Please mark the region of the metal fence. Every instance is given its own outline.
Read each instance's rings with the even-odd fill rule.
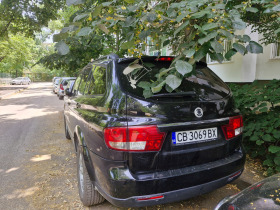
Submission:
[[[0,73],[0,84],[9,84],[12,79],[11,75],[8,73]]]

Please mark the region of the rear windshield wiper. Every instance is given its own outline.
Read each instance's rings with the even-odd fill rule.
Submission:
[[[193,97],[197,96],[196,92],[194,91],[188,91],[186,92],[181,92],[173,93],[169,93],[159,94],[153,95],[149,98],[153,98],[166,97]]]

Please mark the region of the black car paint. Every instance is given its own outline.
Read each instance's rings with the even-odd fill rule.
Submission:
[[[254,184],[238,193],[232,196],[224,198],[216,207],[215,210],[226,210],[231,209],[242,210],[267,209],[272,210],[276,210],[280,209],[280,173],[275,175],[267,178],[259,182]]]
[[[107,68],[107,82],[105,95],[73,96],[65,100],[65,108],[64,113],[71,137],[77,147],[82,148],[86,165],[91,179],[102,195],[108,200],[116,205],[123,206],[139,206],[154,205],[178,200],[204,193],[227,184],[230,176],[235,173],[244,169],[245,155],[241,144],[242,134],[229,141],[225,140],[220,126],[228,123],[228,117],[239,115],[239,111],[234,109],[231,93],[218,100],[201,100],[191,101],[185,98],[158,100],[157,98],[143,99],[127,92],[120,83],[120,70],[118,63],[123,60],[113,60],[92,64]],[[140,126],[138,125],[158,125],[159,130],[167,133],[162,149],[158,152],[125,152],[108,149],[104,140],[103,130],[107,127]],[[203,142],[196,144],[188,144],[176,146],[172,145],[171,132],[192,129],[208,128],[211,126],[217,126],[219,135],[217,140]],[[136,201],[136,197],[152,195],[165,194],[165,199],[151,201]],[[113,175],[114,169],[128,171],[128,178],[122,179]],[[204,112],[203,118],[196,118],[193,111],[197,107],[201,107]],[[168,198],[172,192],[176,194],[178,190],[182,191],[180,196]],[[190,196],[186,196],[190,189],[196,191]],[[193,122],[191,126],[185,122]]]

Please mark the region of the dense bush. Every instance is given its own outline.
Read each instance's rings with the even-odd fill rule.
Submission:
[[[263,165],[267,167],[267,173],[270,175],[276,172],[280,172],[280,80],[273,80],[265,84],[256,81],[249,85],[244,85],[230,84],[234,96],[236,107],[240,110],[243,115],[244,121],[244,143],[247,153],[254,158],[259,158],[263,160]]]

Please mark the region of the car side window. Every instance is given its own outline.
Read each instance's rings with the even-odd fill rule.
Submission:
[[[88,84],[89,77],[91,70],[94,67],[90,64],[88,64],[83,70],[82,74],[79,76],[81,76],[81,80],[78,90],[78,95],[84,95],[84,93],[87,87],[88,87],[87,82]]]
[[[88,93],[89,95],[93,95],[104,94],[106,90],[106,69],[105,67],[97,66],[96,67],[92,72],[92,77],[89,84]]]
[[[77,78],[74,84],[72,94],[73,96],[77,95],[78,89],[81,79],[81,75],[78,77]]]

